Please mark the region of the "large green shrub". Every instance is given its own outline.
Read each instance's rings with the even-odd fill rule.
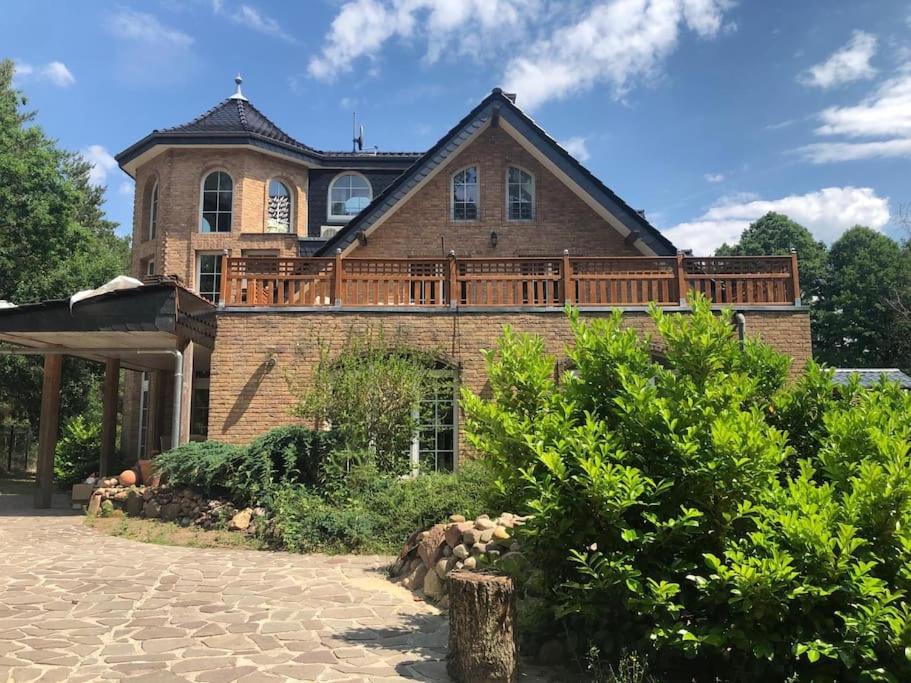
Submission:
[[[169,484],[178,487],[189,487],[208,495],[228,495],[231,491],[231,486],[235,465],[243,457],[243,448],[214,441],[186,443],[158,455],[153,461],[154,468],[165,477]]]
[[[54,478],[57,483],[68,485],[84,480],[89,475],[98,471],[100,461],[101,441],[101,431],[100,422],[82,415],[77,415],[65,423],[62,435],[56,445],[54,465]]]
[[[546,355],[539,339],[506,331],[495,352],[486,354],[493,398],[489,400],[464,392],[469,438],[496,470],[499,487],[519,511],[535,515],[523,531],[523,545],[534,570],[518,578],[531,604],[548,606],[540,623],[560,622],[581,649],[592,644],[613,657],[628,649],[648,652],[667,678],[742,680],[907,680],[911,678],[908,587],[911,576],[911,396],[892,386],[834,392],[829,373],[814,367],[791,388],[784,384],[789,361],[758,342],[737,343],[728,310],[717,316],[704,299],[696,298],[691,316],[651,312],[666,349],[661,364],[650,357],[650,342],[622,326],[620,314],[587,323],[570,314],[574,343],[568,350],[570,370],[555,380],[555,359]]]

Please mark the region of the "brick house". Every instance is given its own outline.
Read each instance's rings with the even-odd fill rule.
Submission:
[[[747,334],[758,335],[795,358],[797,369],[811,356],[809,318],[800,302],[795,255],[757,258],[711,258],[686,255],[577,161],[516,105],[516,97],[495,89],[426,152],[320,151],[296,140],[273,123],[242,94],[238,78],[236,93],[190,123],[153,132],[116,156],[121,168],[135,179],[132,274],[162,288],[169,277],[214,305],[212,343],[176,337],[184,358],[182,379],[173,379],[168,367],[125,373],[122,450],[143,457],[169,444],[177,424],[183,438],[207,438],[240,443],[289,420],[288,369],[306,376],[324,344],[336,349],[350,335],[369,327],[400,336],[416,347],[439,352],[452,379],[452,391],[430,398],[439,419],[416,442],[413,455],[432,467],[452,469],[463,449],[455,396],[459,384],[483,391],[486,379],[479,349],[491,347],[504,324],[540,334],[558,357],[570,336],[562,307],[577,304],[585,316],[604,316],[621,306],[628,324],[647,331],[652,327],[645,310],[652,300],[672,310],[686,310],[686,291],[694,288],[741,312]],[[185,397],[179,422],[171,412],[174,381],[181,381]]]

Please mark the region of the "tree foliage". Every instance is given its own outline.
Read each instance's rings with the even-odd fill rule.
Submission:
[[[0,299],[21,303],[65,297],[80,289],[99,285],[127,269],[129,241],[116,236],[114,223],[103,218],[103,189],[89,184],[90,165],[77,155],[63,150],[34,123],[35,114],[24,110],[26,99],[12,87],[13,64],[9,60],[0,62]],[[7,411],[36,423],[40,400],[40,362],[35,359],[0,358],[0,402]],[[65,366],[62,412],[64,417],[80,412],[87,388],[91,386],[85,365],[71,360]]]
[[[662,364],[650,358],[650,341],[623,327],[621,315],[587,322],[570,313],[574,342],[567,350],[570,369],[556,380],[554,361],[537,338],[507,331],[487,358],[492,398],[462,392],[469,440],[495,468],[499,488],[517,512],[533,515],[519,539],[532,567],[516,577],[545,629],[561,621],[581,651],[591,645],[617,657],[625,650],[647,651],[666,680],[869,680],[909,680],[911,669],[905,650],[911,644],[911,394],[887,383],[868,391],[854,384],[838,394],[827,371],[813,365],[793,386],[785,382],[790,361],[759,342],[738,343],[728,311],[716,316],[704,299],[695,298],[692,315],[651,312],[666,350]]]

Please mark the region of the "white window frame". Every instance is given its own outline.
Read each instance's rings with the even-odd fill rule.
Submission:
[[[265,219],[264,231],[273,234],[290,234],[296,232],[295,227],[295,210],[296,206],[295,195],[295,186],[281,176],[275,176],[268,179],[266,186],[266,196]],[[270,187],[273,181],[281,183],[288,192],[289,198],[289,222],[286,230],[282,231],[276,230],[270,230],[269,202],[271,197]],[[233,226],[233,215],[232,217],[232,228]]]
[[[366,183],[369,190],[369,196],[367,202],[368,206],[373,201],[374,195],[372,184],[367,176],[356,171],[342,171],[333,178],[329,185],[327,193],[327,221],[348,222],[358,214],[350,215],[336,215],[332,213],[332,191],[338,181],[345,176],[357,176],[362,178]]]
[[[150,380],[150,373],[144,371],[140,374],[139,419],[138,432],[137,436],[138,442],[138,449],[137,451],[139,459],[143,459],[147,457],[148,447],[147,441],[149,429],[149,422],[148,424],[149,412]]]
[[[194,290],[200,296],[209,300],[202,292],[200,288],[200,283],[202,274],[201,269],[202,257],[215,256],[217,266],[215,271],[217,286],[217,290],[214,294],[214,302],[217,306],[221,303],[220,299],[221,289],[221,279],[225,274],[221,271],[224,253],[223,251],[198,251],[196,255],[196,266],[194,276]]]
[[[202,234],[229,234],[234,231],[235,226],[234,217],[234,198],[236,182],[232,174],[223,168],[213,168],[205,172],[202,177],[199,184],[199,195],[198,232]],[[231,181],[231,209],[230,213],[231,219],[231,230],[227,231],[218,231],[214,230],[206,232],[203,229],[204,200],[205,184],[206,179],[211,175],[219,172],[225,173]],[[226,213],[221,210],[216,213]]]
[[[152,190],[149,196],[149,207],[148,216],[147,237],[150,241],[157,238],[157,226],[159,202],[159,182],[157,178],[152,186]]]
[[[527,222],[534,221],[536,217],[536,179],[535,174],[523,167],[515,164],[509,164],[506,169],[505,180],[505,186],[506,190],[505,195],[506,217],[507,221],[514,222]],[[531,180],[531,214],[530,218],[515,218],[511,217],[510,187],[509,173],[511,169],[515,169],[528,175]]]
[[[469,223],[481,221],[481,174],[479,164],[472,163],[458,169],[451,174],[449,179],[450,211],[450,220],[459,223]],[[477,195],[476,208],[476,218],[455,218],[455,179],[457,175],[474,167],[476,178]]]
[[[155,274],[155,258],[149,258],[146,263],[146,272],[145,274],[147,277]]]
[[[436,448],[436,440],[433,449],[429,452],[434,455],[435,472],[455,472],[458,468],[459,442],[458,438],[459,426],[459,376],[457,370],[451,367],[446,367],[433,371],[441,377],[452,378],[452,396],[450,402],[452,413],[452,421],[451,425],[452,433],[452,470],[440,469],[438,460],[440,451]],[[417,433],[413,436],[409,454],[411,467],[411,475],[415,478],[421,471],[421,428],[427,426],[419,424]],[[412,411],[412,417],[420,423],[420,406],[415,406]],[[442,395],[433,397],[433,403],[442,403]]]

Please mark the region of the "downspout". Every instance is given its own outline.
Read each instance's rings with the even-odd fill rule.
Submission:
[[[174,381],[173,386],[174,396],[173,400],[172,433],[171,448],[180,445],[181,414],[182,406],[183,382],[183,354],[180,350],[167,349],[169,350],[151,351],[145,351],[141,350],[137,351],[137,355],[160,354],[166,354],[171,355],[175,358]]]
[[[746,327],[747,325],[745,315],[741,312],[736,312],[734,316],[734,323],[737,330],[738,336],[741,346],[745,343],[746,337]]]

